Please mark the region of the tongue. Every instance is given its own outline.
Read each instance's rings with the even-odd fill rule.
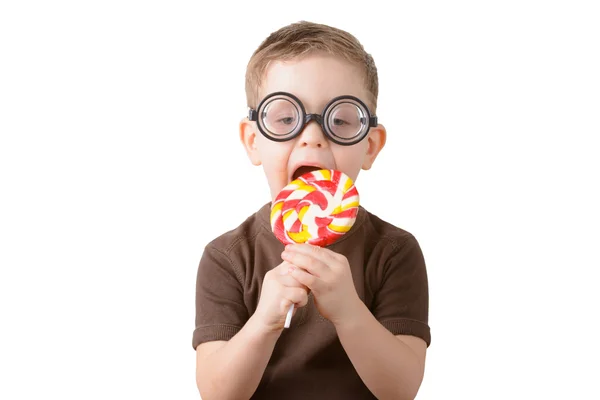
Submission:
[[[310,166],[300,166],[295,172],[293,176],[293,180],[294,180],[303,175],[310,172],[316,171],[321,169],[320,167]]]

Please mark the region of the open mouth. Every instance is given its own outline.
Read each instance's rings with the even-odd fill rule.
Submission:
[[[292,180],[294,180],[307,173],[320,170],[324,168],[317,166],[300,166],[294,173],[292,176]]]

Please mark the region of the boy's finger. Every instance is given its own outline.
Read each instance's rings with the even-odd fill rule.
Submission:
[[[294,268],[291,274],[296,280],[306,286],[309,290],[314,291],[316,286],[318,285],[318,278],[300,268]]]
[[[283,293],[284,298],[282,302],[283,310],[287,311],[287,310],[292,303],[300,305],[305,305],[307,301],[307,294],[306,290],[299,288],[287,288]],[[287,305],[287,307],[284,306]]]
[[[290,287],[298,287],[306,290],[309,289],[290,274],[289,273],[288,274],[286,269],[286,275],[278,275],[277,279],[283,286]]]
[[[305,243],[300,244],[292,244],[286,245],[285,251],[286,250],[292,251],[307,255],[320,260],[325,264],[329,264],[334,261],[337,261],[337,254],[330,250],[325,248]]]
[[[329,270],[328,266],[319,259],[315,257],[311,254],[307,254],[304,252],[299,252],[290,249],[283,252],[282,254],[282,258],[295,266],[299,267],[306,270],[311,274],[317,277],[322,278],[327,275]]]

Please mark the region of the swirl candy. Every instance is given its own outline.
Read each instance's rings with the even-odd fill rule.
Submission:
[[[283,244],[298,243],[307,243],[319,246],[326,246],[332,244],[350,230],[356,219],[359,205],[359,194],[351,179],[341,171],[333,170],[319,170],[304,174],[287,185],[278,195],[272,205],[270,218],[272,229],[275,235]]]

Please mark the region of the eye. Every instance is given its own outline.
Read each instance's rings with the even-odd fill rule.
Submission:
[[[339,126],[344,125],[348,125],[348,124],[345,120],[338,118],[334,118],[333,121],[334,125]]]
[[[293,117],[284,117],[277,120],[278,123],[282,123],[286,125],[290,125],[294,123],[295,118]]]

